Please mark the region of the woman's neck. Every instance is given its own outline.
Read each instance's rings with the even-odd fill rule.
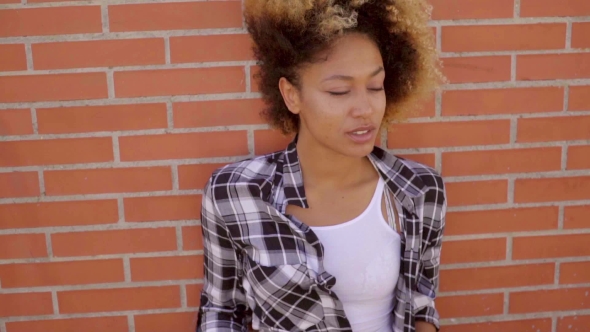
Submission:
[[[337,188],[346,188],[356,184],[364,178],[367,178],[367,172],[370,172],[373,167],[367,157],[352,157],[341,154],[321,144],[307,135],[300,135],[297,144],[297,151],[303,175],[304,181],[306,187],[339,189]]]

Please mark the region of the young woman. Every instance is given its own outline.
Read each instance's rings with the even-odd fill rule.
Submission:
[[[202,209],[205,274],[196,331],[282,331],[427,332],[439,330],[439,319],[434,303],[446,206],[444,183],[435,170],[415,162],[396,157],[375,146],[380,137],[380,129],[396,116],[410,111],[423,96],[430,96],[441,79],[431,28],[427,27],[428,13],[424,0],[245,0],[245,18],[261,68],[259,82],[267,107],[264,114],[272,126],[296,135],[294,141],[284,150],[229,165],[214,172],[204,191]]]

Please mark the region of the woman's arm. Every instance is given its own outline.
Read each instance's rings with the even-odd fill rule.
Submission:
[[[245,312],[247,308],[245,296],[239,279],[237,254],[213,195],[212,177],[206,185],[202,200],[201,220],[204,246],[204,283],[201,295],[201,303],[199,311],[196,332],[214,331],[219,332],[247,331],[245,319]]]
[[[422,265],[421,272],[418,279],[418,285],[414,297],[416,302],[422,302],[416,305],[417,308],[422,307],[415,313],[416,327],[416,332],[425,332],[436,331],[440,328],[439,321],[439,315],[434,305],[434,301],[438,287],[440,258],[446,211],[447,206],[445,190],[442,178],[436,176],[436,187],[429,190],[425,195],[423,222],[423,245],[425,246],[421,261]]]

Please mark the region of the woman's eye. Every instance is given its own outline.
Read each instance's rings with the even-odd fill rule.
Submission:
[[[340,96],[345,95],[350,91],[337,92],[329,91],[328,93],[335,96]]]
[[[378,88],[370,88],[369,90],[376,92],[382,91],[385,89],[382,87]]]

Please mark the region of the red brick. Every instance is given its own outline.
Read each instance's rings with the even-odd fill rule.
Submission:
[[[122,161],[154,160],[173,159],[202,158],[211,157],[234,156],[241,156],[249,154],[247,143],[247,135],[246,131],[225,131],[223,132],[210,132],[179,134],[119,137],[119,141],[121,157]]]
[[[505,18],[512,18],[514,13],[514,0],[479,0],[476,2],[469,0],[429,0],[430,4],[434,7],[432,18],[435,20],[447,20],[470,19],[482,19]]]
[[[590,3],[585,0],[521,0],[520,17],[527,17],[550,16],[586,16],[590,15]]]
[[[179,220],[200,219],[201,201],[202,199],[200,195],[185,195],[183,196],[156,196],[129,198],[124,198],[125,212],[125,220],[129,222],[150,221]]]
[[[488,25],[466,26],[446,26],[442,27],[442,52],[470,52],[493,51],[534,50],[561,49],[565,48],[566,34],[566,23],[539,23],[537,24]]]
[[[570,86],[569,91],[569,101],[568,105],[569,111],[583,111],[590,110],[590,86]]]
[[[549,147],[547,148],[534,148],[499,150],[472,151],[464,152],[446,152],[442,154],[442,173],[446,176],[462,176],[473,175],[536,172],[556,171],[561,169],[561,147]]]
[[[402,155],[397,155],[397,156],[405,159],[410,160],[424,164],[433,168],[435,168],[435,155],[433,154],[406,154]]]
[[[482,316],[498,315],[503,313],[503,307],[504,295],[500,293],[494,293],[492,294],[468,295],[439,297],[436,301],[436,306],[442,318],[473,317]]]
[[[573,316],[562,317],[558,318],[557,328],[557,332],[586,332],[588,327],[590,324],[590,315],[577,315]]]
[[[459,269],[446,269],[441,271],[441,281],[440,292],[489,289],[498,288],[507,288],[554,284],[555,264],[551,263],[549,264],[536,264],[488,267],[469,268]]]
[[[21,2],[21,0],[0,0],[0,4],[11,4],[16,3],[20,4]]]
[[[590,228],[590,219],[587,217],[590,216],[590,206],[573,206],[569,207],[565,207],[564,226],[565,229],[575,229]]]
[[[567,168],[568,170],[577,169],[590,169],[590,145],[586,146],[568,146],[568,155]]]
[[[527,55],[521,55],[517,56],[517,67],[516,76],[517,80],[545,80],[568,79],[577,79],[590,78],[590,52],[588,53],[562,54],[549,54]],[[543,71],[538,69],[543,67]]]
[[[545,290],[541,290],[518,292],[512,292],[510,296],[509,313],[515,313],[551,312],[569,310],[590,309],[590,301],[588,301],[588,295],[590,288],[569,288],[567,289]]]
[[[100,6],[62,6],[60,7],[32,8],[22,9],[10,9],[0,10],[0,22],[4,22],[0,27],[0,37],[19,36],[50,35],[76,34],[85,33],[97,33],[102,32],[101,11]]]
[[[203,62],[236,61],[253,60],[254,56],[252,52],[252,41],[248,34],[237,34],[235,35],[206,35],[173,37],[170,38],[170,54],[172,63]]]
[[[214,67],[210,68],[198,68],[153,70],[114,72],[115,90],[116,97],[132,97],[155,96],[178,95],[209,94],[239,92],[245,92],[245,75],[243,67]]]
[[[153,229],[136,229],[80,232],[57,233],[52,235],[53,252],[56,257],[73,256],[84,256],[147,252],[172,251],[177,249],[175,228],[155,228]]]
[[[186,288],[187,298],[187,305],[190,307],[196,307],[200,306],[200,297],[202,289],[203,284],[187,284],[185,288]]]
[[[480,332],[500,332],[498,331],[507,332],[552,332],[552,322],[550,318],[534,319],[510,321],[492,322],[452,325],[447,325],[441,328],[440,332],[471,332],[475,331]]]
[[[55,319],[49,320],[22,321],[8,322],[6,324],[7,332],[45,332],[49,331],[72,332],[79,332],[82,328],[84,332],[102,332],[106,331],[111,332],[128,332],[128,322],[126,316],[113,316],[111,317],[100,317],[78,318]]]
[[[281,150],[284,150],[287,146],[293,139],[292,135],[283,135],[280,131],[276,130],[256,130],[254,133],[255,151],[254,151],[256,155],[261,155]]]
[[[107,224],[116,223],[118,220],[118,213],[117,200],[111,200],[70,201],[25,203],[0,205],[0,217],[3,221],[0,224],[0,229],[23,228],[50,227]]]
[[[0,160],[0,167],[45,165],[60,164],[70,164],[100,162],[108,162],[113,160],[112,138],[108,137],[101,137],[99,138],[55,139],[22,141],[10,141],[0,142],[0,155],[4,156]]]
[[[507,233],[531,231],[550,230],[558,229],[558,207],[536,207],[534,208],[516,208],[500,210],[467,211],[457,212],[448,212],[446,221],[445,235],[493,234],[494,233]]]
[[[106,73],[76,73],[71,74],[32,75],[4,76],[0,77],[0,102],[11,103],[18,102],[59,101],[68,100],[93,99],[106,98],[108,95],[107,90]]]
[[[182,102],[173,104],[174,114],[174,126],[178,128],[203,127],[221,126],[242,125],[263,124],[264,122],[259,113],[263,109],[264,105],[261,99],[238,99],[236,100],[218,100],[212,101]]]
[[[123,267],[123,261],[119,259],[106,260],[77,261],[65,262],[35,263],[14,264],[0,265],[0,276],[3,288],[52,286],[71,285],[95,284],[117,282],[125,282]]]
[[[144,167],[122,168],[90,169],[54,171],[48,171],[44,172],[46,193],[48,195],[67,195],[90,194],[108,193],[139,192],[172,190],[172,175],[170,167],[163,166],[161,167]]]
[[[72,68],[95,67],[106,67],[159,64],[165,64],[165,59],[164,40],[161,38],[151,38],[147,39],[96,40],[90,41],[64,42],[32,44],[33,62],[36,69],[51,69]]]
[[[166,104],[129,104],[127,105],[89,106],[75,107],[49,108],[43,108],[37,109],[37,113],[38,129],[40,134],[78,133],[108,131],[121,131],[166,128],[167,126]]]
[[[0,235],[0,259],[15,259],[34,258],[47,257],[46,243],[44,234],[15,234],[11,235]]]
[[[449,206],[480,205],[483,204],[492,204],[507,203],[508,182],[504,180],[491,180],[489,181],[461,182],[446,183],[446,187]]]
[[[451,264],[475,262],[479,262],[498,261],[506,259],[506,238],[495,238],[493,239],[463,240],[457,241],[448,241],[444,243],[445,248],[442,252],[441,261],[442,264]]]
[[[149,332],[172,331],[191,331],[195,329],[197,318],[197,313],[193,311],[189,312],[183,312],[159,314],[139,315],[134,315],[135,325],[135,332]]]
[[[461,90],[445,91],[442,100],[442,116],[497,114],[539,113],[544,112],[555,112],[563,110],[564,90],[560,87],[542,87],[538,88],[521,88],[499,89],[471,90]]]
[[[443,72],[447,79],[452,83],[492,82],[499,81],[509,81],[511,77],[511,56],[478,56],[474,57],[466,57],[442,58],[444,65]]]
[[[23,316],[47,315],[53,313],[53,309],[51,293],[47,292],[42,293],[22,293],[0,294],[0,317]]]
[[[2,60],[0,63],[0,71],[4,72],[9,71],[18,71],[27,69],[27,64],[24,44],[0,44],[0,54],[2,54]]]
[[[559,284],[571,284],[586,283],[590,283],[590,262],[565,262],[560,264],[560,273]]]
[[[396,124],[390,127],[388,134],[388,148],[393,149],[401,149],[435,147],[464,146],[480,145],[501,144],[509,143],[510,139],[510,124],[508,120],[488,120],[486,121],[466,121],[446,122],[424,123],[406,123]]]
[[[587,245],[590,240],[590,234],[573,234],[569,235],[555,235],[543,236],[515,237],[513,240],[513,259],[534,259],[549,258],[572,257],[590,256],[590,246]]]
[[[590,22],[583,22],[579,23],[573,23],[572,28],[572,36],[571,43],[573,48],[590,48]]]
[[[204,187],[211,176],[213,171],[227,164],[221,163],[219,164],[207,164],[185,165],[179,165],[178,168],[179,188],[184,190],[185,189],[204,189]]]
[[[204,2],[166,3],[115,5],[109,5],[109,26],[111,32],[128,31],[171,30],[202,29],[229,28],[242,28],[242,22],[241,3],[236,1],[206,1]]]
[[[203,246],[202,231],[201,226],[186,226],[182,227],[183,249],[186,250],[202,250]]]
[[[590,199],[590,176],[580,177],[549,178],[533,179],[517,179],[515,183],[515,197],[514,199],[516,203],[547,202]]]
[[[21,135],[33,134],[31,111],[28,109],[7,109],[5,110],[0,110],[0,136]]]
[[[131,273],[132,281],[156,281],[179,280],[203,278],[203,255],[195,255],[193,256],[159,257],[139,258],[131,258]],[[167,268],[162,269],[163,265]]]
[[[27,197],[40,195],[40,190],[37,172],[9,172],[7,173],[0,173],[0,183],[4,184],[0,188],[0,198],[19,197]],[[3,208],[0,204],[0,210]],[[0,227],[2,227],[2,223],[0,223]]]
[[[150,287],[128,288],[64,291],[57,293],[60,313],[87,313],[116,311],[157,309],[170,308],[176,308],[180,307],[180,290],[178,286],[164,286],[160,287]]]
[[[518,120],[517,142],[542,142],[555,141],[578,140],[585,140],[590,139],[590,116],[568,116],[564,117],[523,118]]]

